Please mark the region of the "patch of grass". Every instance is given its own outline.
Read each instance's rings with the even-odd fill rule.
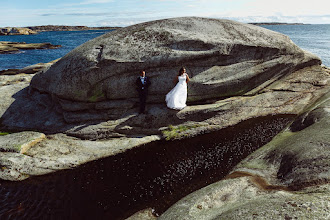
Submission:
[[[0,132],[0,136],[2,136],[10,134],[9,132]]]
[[[18,145],[14,145],[14,150],[15,148],[16,152],[20,152],[21,150],[22,145],[16,144]]]
[[[193,125],[180,125],[176,126],[170,125],[169,124],[168,129],[163,131],[163,135],[167,141],[179,138],[180,137],[188,135],[184,133],[189,130],[202,126],[200,125],[197,124]]]
[[[92,96],[87,100],[91,102],[96,102],[105,97],[105,94],[101,91],[103,90],[96,90]]]

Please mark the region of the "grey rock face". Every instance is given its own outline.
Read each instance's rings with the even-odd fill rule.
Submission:
[[[178,202],[163,214],[159,219],[199,219],[207,220],[214,219],[287,219],[291,218],[314,219],[329,219],[330,195],[330,152],[330,133],[329,118],[330,94],[328,93],[313,106],[312,110],[308,111],[300,117],[285,131],[278,135],[270,142],[249,156],[235,167],[231,173],[225,179],[210,185],[187,196]],[[303,124],[304,120],[309,124]]]
[[[218,130],[234,125],[242,121],[257,117],[280,114],[300,115],[329,90],[330,69],[319,66],[319,59],[299,49],[286,36],[257,27],[229,21],[195,18],[178,18],[141,24],[118,30],[86,43],[70,53],[52,66],[48,65],[29,83],[31,75],[21,74],[0,76],[0,131],[23,131],[30,130],[42,132],[46,135],[46,139],[35,145],[24,154],[13,152],[0,152],[1,164],[15,173],[0,173],[1,179],[21,180],[31,175],[40,175],[62,169],[75,167],[92,160],[110,156],[145,143],[160,139],[183,139]],[[165,93],[173,87],[172,79],[177,73],[178,65],[186,65],[192,79],[188,89],[188,97],[199,102],[189,103],[185,109],[177,111],[167,109],[164,101]],[[137,96],[134,85],[138,70],[145,67],[152,82],[147,108],[148,114],[137,115]],[[300,121],[291,127],[297,132],[319,119],[315,117],[301,115]],[[163,33],[170,32],[166,41],[159,37],[158,32]],[[228,94],[224,92],[224,88],[231,89],[233,96],[225,98]],[[138,40],[147,33],[154,33],[144,40]],[[93,46],[103,44],[102,53]],[[25,158],[29,166],[27,171],[23,160],[14,158]],[[256,49],[261,49],[259,56],[252,52]],[[71,149],[72,145],[76,147],[68,154],[65,148]],[[44,165],[40,166],[38,158],[42,158]],[[102,88],[93,94],[93,88]],[[204,43],[200,44],[196,43],[197,38]],[[63,149],[63,153],[58,153],[58,149]],[[274,47],[280,52],[276,55]],[[252,88],[244,90],[245,85]],[[135,52],[138,59],[134,62]],[[228,45],[244,45],[231,47]],[[184,39],[195,39],[194,43],[190,40]],[[244,48],[238,51],[237,47]]]
[[[242,94],[268,81],[290,73],[300,68],[314,64],[320,64],[319,58],[300,49],[286,36],[257,26],[226,20],[220,20],[191,17],[153,21],[119,29],[92,40],[73,50],[50,68],[34,77],[31,83],[32,87],[42,92],[46,92],[60,100],[65,100],[59,103],[67,111],[76,111],[79,104],[83,107],[79,110],[85,110],[87,105],[90,109],[96,109],[94,105],[85,104],[105,101],[116,102],[123,100],[134,102],[138,96],[134,83],[139,71],[144,69],[152,82],[148,102],[163,103],[165,95],[173,86],[173,80],[181,66],[185,66],[192,79],[189,85],[188,101],[200,101]],[[132,107],[127,103],[124,108],[120,105],[115,105],[124,109],[119,112],[124,113]],[[109,110],[103,118],[118,117],[118,114],[113,114]],[[66,100],[80,103],[72,105],[72,109],[68,108]]]

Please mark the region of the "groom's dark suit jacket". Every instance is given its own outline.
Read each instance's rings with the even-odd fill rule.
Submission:
[[[151,84],[151,83],[148,77],[145,76],[144,78],[144,82],[143,84],[140,77],[137,78],[136,82],[137,90],[139,94],[140,104],[140,113],[143,113],[145,110],[145,106],[148,93],[148,88]]]
[[[151,84],[151,83],[148,77],[145,76],[144,79],[144,83],[143,85],[140,77],[137,78],[136,83],[137,89],[139,93],[147,93],[148,89],[148,88]]]

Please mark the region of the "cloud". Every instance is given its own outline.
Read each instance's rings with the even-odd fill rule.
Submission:
[[[252,15],[252,13],[259,16],[263,16],[280,14],[286,16],[294,16],[313,15],[328,14],[329,8],[324,6],[328,5],[328,0],[315,0],[311,1],[291,0],[290,1],[286,0],[267,1],[263,0],[255,0],[246,3],[246,9],[244,14]]]
[[[89,13],[85,12],[87,13],[53,13],[41,14],[41,16],[46,16],[44,17],[51,16],[94,16],[92,17],[99,16],[107,16],[110,14],[108,13],[101,13],[97,12],[93,13]]]
[[[101,4],[104,4],[114,2],[114,0],[87,0],[77,3],[72,3],[62,4],[63,7],[81,6],[84,5]]]
[[[194,16],[229,19],[247,23],[252,22],[266,22],[313,23],[330,23],[330,16],[327,7],[324,7],[328,0],[314,0],[311,2],[303,2],[300,0],[278,0],[274,1],[254,0],[151,0],[123,0],[119,3],[115,0],[79,0],[74,3],[69,1],[65,4],[50,5],[45,8],[25,9],[27,8],[8,8],[0,13],[0,26],[6,26],[41,25],[46,23],[57,24],[71,24],[78,23],[82,25],[95,26],[126,26],[147,21],[173,17]]]
[[[115,0],[88,0],[78,3],[80,5],[95,4],[101,4],[113,2]]]

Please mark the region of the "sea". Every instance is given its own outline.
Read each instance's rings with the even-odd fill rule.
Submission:
[[[42,32],[36,35],[26,35],[4,36],[0,36],[0,41],[22,42],[31,43],[43,43],[48,42],[55,45],[62,45],[62,47],[57,49],[31,50],[27,50],[12,54],[0,54],[0,70],[9,69],[19,69],[31,65],[39,63],[45,63],[62,57],[76,47],[94,38],[113,30],[89,30],[87,31],[62,31]],[[263,27],[289,36],[293,42],[303,49],[308,51],[320,57],[324,65],[330,67],[330,24],[312,24],[310,25],[264,25]]]

